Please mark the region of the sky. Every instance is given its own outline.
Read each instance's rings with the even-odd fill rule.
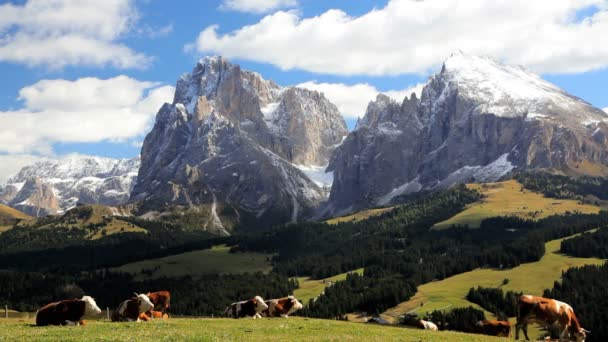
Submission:
[[[180,75],[191,70],[199,59],[208,55],[221,55],[284,86],[297,85],[321,91],[337,106],[351,128],[358,117],[364,114],[367,105],[380,91],[400,101],[413,91],[419,91],[430,75],[439,70],[443,61],[455,50],[492,57],[510,64],[522,65],[569,92],[600,108],[608,108],[608,13],[608,0],[521,0],[499,1],[471,0],[359,0],[355,1],[317,0],[222,0],[212,1],[182,0],[174,2],[158,0],[16,0],[0,2],[0,183],[22,166],[39,159],[83,155],[93,155],[116,158],[131,158],[139,154],[143,140],[153,125],[156,112],[164,102],[172,102],[175,82]]]

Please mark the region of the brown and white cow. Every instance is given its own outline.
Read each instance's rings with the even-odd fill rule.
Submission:
[[[153,308],[154,306],[149,299],[146,294],[135,294],[134,297],[124,301],[113,311],[112,318],[112,322],[125,321],[148,321],[149,317],[145,313]]]
[[[511,326],[508,321],[490,320],[483,320],[476,323],[476,327],[479,329],[479,333],[487,335],[503,337],[510,337]]]
[[[94,299],[89,296],[85,296],[80,299],[65,300],[48,304],[39,309],[36,315],[36,325],[40,326],[53,325],[60,325],[83,324],[85,323],[81,320],[86,317],[92,317],[100,314],[101,310],[97,305]]]
[[[438,329],[437,325],[430,321],[420,320],[419,319],[416,323],[416,327],[420,328],[421,329],[434,331],[438,331]]]
[[[160,309],[160,311],[164,313],[169,309],[170,303],[171,295],[169,291],[163,290],[164,291],[148,292],[147,295],[150,300],[154,305],[154,309]]]
[[[303,305],[293,296],[290,296],[277,299],[272,299],[265,301],[265,302],[269,309],[264,310],[264,315],[268,317],[283,317],[287,318],[291,314],[301,309],[302,309]]]
[[[230,317],[236,318],[251,317],[255,319],[258,318],[262,318],[261,314],[264,310],[268,309],[268,305],[265,303],[263,297],[257,296],[253,298],[248,300],[237,302],[231,304],[225,309],[224,314]]]
[[[552,299],[528,295],[521,295],[518,301],[518,313],[515,339],[519,339],[519,330],[522,329],[527,340],[529,340],[527,332],[527,324],[534,323],[547,327],[556,324],[558,325],[561,333],[560,339],[573,339],[579,342],[584,342],[587,333],[590,332],[581,327],[572,307],[565,303]]]

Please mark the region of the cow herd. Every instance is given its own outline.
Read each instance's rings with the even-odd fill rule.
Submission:
[[[517,322],[515,326],[515,340],[519,339],[519,331],[523,330],[526,340],[529,340],[527,328],[529,323],[536,323],[544,327],[557,326],[560,333],[560,339],[580,342],[584,342],[589,331],[582,328],[571,306],[557,300],[529,295],[523,295],[518,298],[517,309]],[[53,325],[77,325],[84,324],[83,319],[98,316],[102,312],[92,297],[86,295],[80,299],[70,299],[48,304],[39,309],[36,316],[36,325],[40,326]],[[123,301],[112,313],[111,320],[115,322],[124,321],[148,321],[154,318],[160,318],[167,319],[171,296],[169,291],[159,291],[138,294],[134,293],[133,297]],[[236,318],[250,317],[254,319],[265,317],[287,317],[304,307],[293,295],[277,299],[264,300],[260,295],[250,299],[233,303],[226,307],[224,314],[229,317]],[[511,326],[508,321],[484,320],[476,323],[477,332],[489,335],[502,336],[506,337],[511,335]],[[437,325],[429,321],[417,320],[412,324],[421,329],[432,330],[438,330]]]
[[[53,325],[80,325],[85,324],[84,318],[92,318],[101,314],[101,310],[91,296],[85,296],[80,299],[70,299],[48,304],[39,309],[36,315],[36,325],[40,326]],[[134,293],[134,296],[121,302],[111,315],[111,321],[115,322],[126,321],[148,321],[155,318],[169,319],[167,311],[170,305],[171,296],[169,291],[157,291],[144,294]],[[237,318],[250,317],[254,319],[263,317],[287,317],[304,306],[293,296],[289,296],[276,299],[265,300],[258,295],[251,299],[232,303],[225,309],[224,314],[230,317]]]

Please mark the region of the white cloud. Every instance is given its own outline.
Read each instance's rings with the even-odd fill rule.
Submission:
[[[147,132],[156,112],[164,102],[171,102],[174,91],[173,87],[150,82],[139,81],[122,75],[110,79],[82,78],[74,81],[62,80],[43,80],[19,90],[19,98],[24,104],[23,108],[17,110],[0,112],[0,152],[15,154],[35,153],[42,154],[52,154],[52,144],[56,142],[66,142],[70,143],[110,141],[122,142]]]
[[[365,113],[368,103],[376,98],[379,93],[383,93],[399,102],[403,101],[406,96],[410,96],[412,92],[415,92],[419,98],[423,85],[421,84],[401,90],[393,90],[382,92],[371,85],[366,83],[361,83],[350,85],[339,83],[318,83],[315,81],[309,81],[296,85],[300,87],[321,92],[333,103],[337,106],[341,114],[346,118],[355,118],[362,117]]]
[[[220,7],[221,9],[238,11],[243,12],[258,13],[263,13],[280,8],[286,8],[293,7],[297,5],[297,0],[224,0]]]
[[[608,112],[608,107],[607,107],[603,109],[607,114]]]
[[[383,8],[373,10],[359,17],[352,17],[340,10],[331,10],[314,17],[302,18],[299,11],[280,11],[264,17],[258,22],[227,33],[220,33],[217,25],[209,26],[201,32],[193,45],[199,53],[218,53],[225,56],[273,64],[283,69],[301,69],[317,73],[338,74],[392,75],[406,73],[424,73],[440,64],[452,51],[459,49],[475,54],[492,55],[509,63],[522,64],[538,72],[549,73],[583,72],[608,66],[608,44],[600,44],[608,34],[608,6],[606,0],[519,0],[501,1],[467,0],[417,1],[411,0],[392,0]],[[576,20],[576,12],[594,6],[598,9],[593,16],[582,20]]]
[[[0,155],[0,184],[4,184],[10,177],[15,174],[23,167],[44,159],[44,157],[37,156],[24,154],[20,154],[18,155]]]
[[[144,68],[150,64],[151,58],[142,53],[138,53],[118,42],[121,36],[129,31],[138,17],[137,13],[131,0],[109,0],[105,1],[89,0],[76,1],[70,0],[29,0],[24,5],[0,4],[0,61],[20,63],[32,66],[47,66],[51,68],[61,68],[67,65],[79,65],[94,66],[111,65],[118,68]]]

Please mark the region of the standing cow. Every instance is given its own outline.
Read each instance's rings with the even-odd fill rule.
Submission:
[[[572,307],[565,303],[552,299],[528,295],[521,295],[518,301],[518,313],[515,339],[519,339],[519,330],[522,329],[527,340],[529,340],[527,332],[527,325],[532,322],[547,327],[556,324],[559,326],[561,339],[574,339],[578,342],[584,342],[588,331],[581,327]]]
[[[83,324],[82,319],[86,317],[92,317],[100,314],[101,310],[97,305],[94,299],[89,296],[84,296],[80,299],[65,300],[48,304],[39,309],[36,315],[36,325],[40,326],[53,325],[62,325]]]
[[[168,318],[167,311],[170,305],[171,295],[169,291],[163,290],[164,291],[149,292],[146,294],[154,306],[154,308],[146,312],[146,315],[150,318],[155,318],[159,315],[154,315],[154,310],[160,310],[161,314],[160,317],[164,318]]]
[[[264,312],[264,315],[270,317],[283,317],[287,318],[291,314],[301,309],[302,309],[303,305],[293,296],[290,296],[277,299],[272,299],[265,301],[265,302],[268,307]]]
[[[265,303],[263,297],[257,296],[253,298],[248,300],[237,302],[231,304],[225,309],[224,314],[230,317],[236,318],[251,317],[255,319],[258,318],[262,318],[261,314],[264,310],[268,309],[268,305]]]
[[[509,337],[511,328],[509,321],[489,320],[483,320],[476,323],[476,326],[480,333],[487,335],[503,337]]]
[[[113,311],[112,318],[112,322],[125,321],[147,321],[150,319],[145,313],[150,310],[152,310],[154,306],[149,299],[146,294],[136,294],[136,292],[134,297],[124,301]]]

